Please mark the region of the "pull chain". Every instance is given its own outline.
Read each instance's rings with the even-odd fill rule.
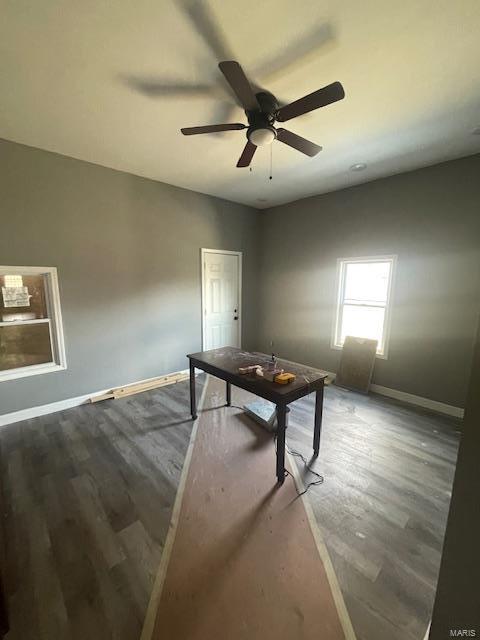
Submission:
[[[269,179],[272,180],[273,176],[273,164],[272,160],[273,152],[272,146],[273,146],[271,143],[270,148],[270,174]]]

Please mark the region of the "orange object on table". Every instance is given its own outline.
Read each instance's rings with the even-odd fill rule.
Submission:
[[[295,374],[293,374],[288,372],[284,372],[280,374],[279,374],[275,377],[274,381],[279,384],[287,384],[293,382],[296,378]]]

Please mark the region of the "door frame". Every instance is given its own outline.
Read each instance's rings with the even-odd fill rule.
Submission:
[[[238,320],[239,342],[240,349],[242,342],[242,282],[243,260],[243,253],[239,251],[235,251],[216,249],[201,248],[200,252],[201,266],[201,310],[202,344],[202,350],[205,350],[206,338],[206,332],[205,315],[206,311],[205,304],[206,299],[205,282],[205,258],[206,254],[222,254],[235,255],[239,257],[238,266],[238,293],[239,297],[238,304]]]

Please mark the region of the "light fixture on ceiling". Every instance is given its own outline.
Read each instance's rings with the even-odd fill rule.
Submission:
[[[363,171],[368,166],[364,163],[356,163],[352,165],[351,164],[350,169],[352,171]]]
[[[247,136],[250,142],[256,146],[264,146],[270,144],[275,140],[277,136],[276,131],[273,126],[266,126],[268,127],[250,128],[247,133]]]

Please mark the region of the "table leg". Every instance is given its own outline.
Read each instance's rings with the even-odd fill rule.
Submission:
[[[196,395],[195,378],[195,367],[190,361],[190,395],[191,415],[194,421],[197,417]]]
[[[286,425],[287,407],[284,405],[276,405],[277,421],[277,436],[276,467],[277,480],[279,484],[283,484],[285,477],[285,437]]]
[[[314,455],[318,457],[320,445],[320,439],[322,422],[323,404],[323,399],[324,385],[322,384],[321,388],[316,391],[315,411],[314,426],[314,436],[313,443]]]
[[[231,384],[228,382],[226,382],[226,404],[227,406],[231,406]]]

